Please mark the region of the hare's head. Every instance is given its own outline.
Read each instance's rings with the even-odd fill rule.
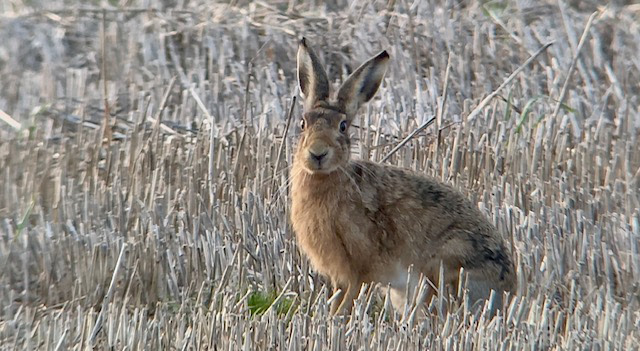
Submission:
[[[296,161],[301,163],[304,169],[311,174],[317,173],[324,174],[330,173],[349,162],[350,150],[349,128],[359,107],[372,98],[380,85],[387,68],[389,57],[387,52],[383,51],[357,68],[340,87],[334,98],[330,98],[330,86],[326,73],[314,51],[309,47],[307,41],[303,38],[300,43],[297,55],[297,65],[299,86],[304,98],[304,112],[299,124],[302,131],[296,155]]]

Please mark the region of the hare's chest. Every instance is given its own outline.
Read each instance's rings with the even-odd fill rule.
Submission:
[[[342,212],[338,207],[332,208],[315,208],[309,205],[299,208],[306,213],[293,214],[296,219],[293,224],[299,244],[303,252],[309,259],[313,267],[320,273],[328,276],[335,280],[341,281],[360,274],[365,264],[366,250],[362,250],[368,246],[365,237],[364,228],[354,221],[348,210],[341,206]]]

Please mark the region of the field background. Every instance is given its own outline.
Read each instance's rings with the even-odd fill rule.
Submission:
[[[451,350],[458,349],[640,349],[640,6],[630,1],[408,1],[263,1],[145,0],[75,1],[3,0],[0,5],[0,349],[200,350],[265,349]],[[288,220],[288,176],[301,108],[295,77],[295,54],[299,38],[304,34],[318,51],[334,84],[340,82],[363,60],[385,48],[393,61],[378,95],[361,113],[354,129],[354,156],[379,161],[408,135],[415,135],[385,162],[416,169],[461,188],[494,221],[513,249],[520,286],[516,297],[494,320],[459,303],[448,316],[433,314],[410,325],[411,312],[393,315],[382,292],[363,290],[349,319],[341,320],[327,317],[327,288],[299,254]],[[554,42],[503,86],[506,79],[548,42]],[[443,296],[430,306],[436,312],[445,302]]]

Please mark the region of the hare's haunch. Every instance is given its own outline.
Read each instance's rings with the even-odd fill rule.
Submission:
[[[468,287],[471,300],[488,299],[492,288],[500,298],[503,291],[512,291],[515,286],[515,275],[511,258],[498,231],[473,204],[452,187],[411,171],[371,162],[350,160],[350,145],[349,128],[359,107],[371,99],[380,85],[389,63],[389,55],[384,51],[364,63],[351,74],[332,100],[328,78],[318,58],[305,39],[301,40],[297,56],[299,85],[304,98],[304,112],[299,124],[302,130],[292,168],[292,205],[291,218],[299,246],[316,270],[330,279],[335,290],[341,289],[342,295],[331,305],[331,313],[348,312],[363,283],[379,283],[390,286],[393,305],[398,309],[404,305],[409,266],[435,283],[457,286],[460,267],[468,274]],[[438,282],[440,265],[444,267],[444,282]],[[417,284],[417,277],[411,284]]]

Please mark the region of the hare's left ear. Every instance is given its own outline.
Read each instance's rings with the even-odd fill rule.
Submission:
[[[306,110],[310,109],[319,101],[326,101],[329,96],[329,85],[327,75],[315,52],[308,46],[307,40],[303,37],[299,44],[297,56],[297,69],[299,86],[304,98],[304,105]]]
[[[359,107],[368,101],[374,96],[380,85],[388,66],[389,58],[389,54],[385,51],[382,52],[370,59],[355,70],[342,85],[339,90],[337,96],[337,103],[345,112],[349,118],[353,118]]]

